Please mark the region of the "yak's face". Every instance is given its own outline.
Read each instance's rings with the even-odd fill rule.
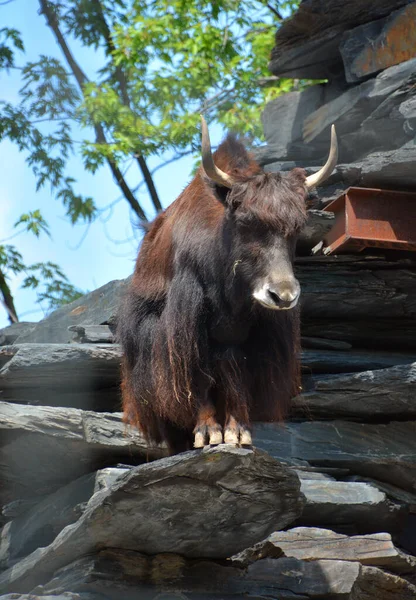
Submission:
[[[231,232],[231,242],[232,272],[230,276],[235,282],[235,294],[249,296],[266,308],[276,310],[287,310],[295,307],[300,297],[300,285],[294,274],[293,267],[297,237],[306,220],[306,191],[304,170],[296,169],[287,174],[261,173],[247,182],[233,186],[227,196],[228,214],[228,221]]]
[[[279,174],[265,173],[261,168],[247,153],[242,145],[232,135],[221,146],[213,158],[207,124],[202,117],[202,170],[215,188],[216,194],[226,207],[225,231],[229,242],[227,259],[231,260],[230,280],[227,286],[235,303],[243,301],[242,295],[248,295],[263,306],[272,309],[290,309],[296,306],[300,293],[300,286],[294,275],[293,266],[296,239],[306,220],[306,199],[307,191],[317,186],[329,177],[336,165],[338,152],[335,128],[331,127],[331,144],[328,158],[324,166],[315,173],[306,177],[304,170],[297,168],[288,173]]]

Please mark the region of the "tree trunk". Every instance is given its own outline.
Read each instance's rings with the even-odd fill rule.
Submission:
[[[10,323],[14,323],[19,321],[16,310],[14,305],[14,301],[9,287],[6,281],[5,276],[0,269],[0,290],[2,297],[0,300],[5,309],[8,314],[8,316]]]
[[[59,27],[59,23],[53,5],[46,0],[39,0],[41,9],[41,13],[45,15],[49,27],[51,28],[73,74],[83,94],[84,85],[90,81],[75,60],[71,52]],[[106,159],[116,182],[130,206],[139,218],[143,221],[148,220],[144,211],[130,189],[116,163],[110,159]],[[101,124],[97,124],[94,126],[96,137],[96,142],[105,144],[107,142],[104,130]]]

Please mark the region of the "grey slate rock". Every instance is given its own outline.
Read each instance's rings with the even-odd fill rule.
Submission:
[[[408,513],[408,508],[404,505],[387,499],[386,494],[373,485],[360,482],[352,482],[303,479],[301,483],[301,490],[304,494],[307,501],[304,511],[296,523],[300,525],[329,528],[344,533],[353,534],[376,533],[380,531],[395,533],[399,532]]]
[[[342,160],[356,160],[373,152],[388,151],[399,148],[409,142],[413,143],[416,131],[415,106],[414,88],[416,80],[414,72],[370,114],[363,120],[359,128],[344,134],[342,138]]]
[[[332,227],[334,223],[334,214],[328,211],[324,211],[313,209],[308,210],[308,217],[307,222],[298,239],[296,249],[297,255],[310,255],[312,249],[326,234]]]
[[[353,82],[362,79],[398,63],[415,56],[415,44],[416,40],[414,28],[408,25],[415,19],[415,6],[413,2],[409,5],[397,11],[393,11],[386,17],[360,26],[346,32],[343,36],[339,47],[345,70],[346,81]]]
[[[353,347],[350,343],[338,340],[324,339],[325,338],[301,336],[301,344],[302,348],[307,349],[331,350],[342,351],[348,351]]]
[[[29,332],[36,326],[36,323],[28,322],[21,321],[21,322],[14,323],[6,327],[0,329],[0,346],[13,344],[19,336]]]
[[[69,326],[78,325],[82,326],[108,324],[114,326],[119,305],[129,282],[129,277],[125,280],[118,280],[112,281],[74,301],[56,310],[37,324],[32,331],[19,336],[16,343],[67,343],[72,338],[68,331]]]
[[[245,449],[237,449],[225,445],[197,452],[189,452],[137,467],[115,482],[109,490],[104,490],[92,498],[86,510],[76,523],[65,528],[49,546],[37,550],[0,576],[0,591],[13,590],[25,593],[46,579],[48,575],[79,557],[108,546],[152,554],[163,552],[176,552],[186,557],[208,557],[225,558],[262,539],[274,530],[283,528],[295,520],[302,511],[304,500],[296,474],[264,453]],[[201,511],[201,506],[209,506],[209,511]]]
[[[56,594],[50,595],[50,594],[39,596],[33,596],[33,594],[7,594],[4,596],[0,596],[0,600],[66,600],[103,600],[103,598],[94,594],[80,594],[69,592],[63,592],[62,594],[54,595]]]
[[[73,523],[79,518],[86,508],[93,494],[107,488],[127,471],[123,468],[107,468],[93,473],[89,473],[60,488],[54,493],[47,496],[21,515],[6,524],[0,532],[0,570],[10,567],[19,559],[29,554],[38,548],[49,545],[64,527]]]
[[[351,0],[347,3],[343,0],[332,0],[328,5],[328,0],[306,0],[301,3],[298,9],[291,19],[286,19],[279,28],[276,35],[276,44],[272,52],[272,58],[269,67],[274,74],[287,77],[302,78],[330,78],[338,75],[342,68],[341,57],[338,48],[342,33],[362,24],[382,18],[399,8],[411,2],[413,0],[381,0],[363,3],[362,0]]]
[[[74,337],[72,341],[78,343],[113,343],[115,340],[115,335],[111,328],[107,325],[90,325],[84,326],[76,325],[68,326],[68,331],[74,332]]]
[[[318,336],[324,340],[340,340],[348,343],[357,348],[398,351],[416,351],[416,327],[415,320],[406,318],[394,319],[385,318],[373,320],[369,317],[355,320],[339,317],[335,320],[328,320],[324,316],[317,318],[304,319],[302,330],[304,335],[314,337]]]
[[[102,411],[120,410],[121,401],[119,385],[121,352],[118,345],[112,344],[28,344],[24,343],[0,348],[0,382],[0,392],[2,399],[35,404],[45,404],[71,407]]]
[[[51,387],[59,390],[66,385],[76,388],[103,388],[111,386],[117,381],[120,366],[121,352],[118,345],[110,344],[32,344],[25,343],[0,348],[0,357],[9,358],[0,371],[0,389],[35,388]]]
[[[346,599],[359,573],[359,565],[350,562],[330,560],[308,562],[289,558],[261,560],[243,569],[207,561],[188,561],[175,554],[167,554],[151,557],[116,549],[109,549],[76,561],[56,573],[54,578],[44,586],[35,588],[34,592],[45,590],[76,589],[104,593],[104,597],[111,600],[139,598],[149,600],[159,597],[168,600],[179,600],[185,598],[192,600],[208,600],[214,598],[225,600],[244,597],[265,598],[280,600],[305,600],[312,598]]]
[[[330,530],[312,527],[297,527],[286,531],[274,532],[263,541],[231,558],[233,564],[244,566],[267,557],[274,558],[281,556],[309,561],[333,559],[357,562],[365,565],[385,568],[394,573],[405,574],[414,572],[416,565],[416,559],[402,552],[393,545],[391,534],[383,533],[350,537]]]
[[[361,423],[340,421],[288,423],[284,426],[270,423],[254,424],[254,444],[280,460],[295,458],[306,461],[314,466],[347,468],[356,474],[386,482],[413,493],[416,489],[416,421],[399,422],[393,421],[385,424]]]
[[[338,482],[324,473],[293,470],[301,480],[301,492],[305,495],[306,505],[298,522],[330,526],[334,526],[338,530],[361,531],[377,531],[380,527],[385,531],[395,531],[402,519],[405,510],[386,499],[386,495],[371,484],[362,482]],[[6,524],[0,534],[0,565],[4,568],[11,566],[20,558],[28,554],[35,549],[50,544],[64,527],[76,521],[85,510],[92,499],[93,494],[109,487],[134,467],[123,467],[107,468],[84,476],[64,486],[53,494],[47,496],[25,513]]]
[[[314,377],[312,381],[313,391],[305,392],[293,399],[293,407],[298,415],[305,414],[312,415],[316,418],[344,418],[356,420],[373,421],[391,419],[416,419],[416,361],[410,364],[394,366],[390,368],[338,375]]]
[[[341,161],[348,160],[354,160],[360,156],[360,148],[355,149],[357,154],[353,156],[344,152],[343,141],[343,135],[355,130],[360,127],[361,123],[390,95],[403,85],[407,85],[406,80],[415,73],[416,59],[412,59],[386,69],[375,78],[348,89],[342,94],[319,108],[304,119],[303,126],[303,138],[306,143],[316,139],[330,139],[329,130],[331,125],[335,124],[340,141],[340,148],[339,155]]]
[[[416,362],[416,354],[410,353],[353,350],[348,352],[336,350],[326,350],[304,349],[301,354],[303,373],[320,375],[318,374],[356,373],[362,375],[362,381],[366,381],[366,373],[370,371],[382,370],[399,365],[404,368],[396,372],[391,371],[391,381],[387,373],[386,386],[396,399],[404,391],[405,391],[411,406],[397,412],[401,414],[407,414],[411,417],[416,407],[412,402],[411,397],[416,378],[409,375],[413,372],[411,364]],[[334,378],[332,390],[335,392],[334,405],[341,396],[336,395],[337,389],[338,379]],[[390,415],[394,414],[394,408],[392,405],[386,412]],[[383,413],[383,408],[387,405],[383,402],[377,412]],[[373,407],[369,407],[366,414],[370,412]],[[374,388],[370,394],[376,395]],[[340,378],[339,385],[345,382]],[[333,416],[329,410],[328,417]],[[396,400],[395,409],[399,406]],[[315,386],[319,386],[319,378]],[[322,379],[323,383],[328,380]],[[325,384],[321,389],[325,389]]]
[[[262,114],[262,121],[264,133],[267,144],[281,146],[281,151],[276,154],[276,157],[287,159],[291,159],[290,145],[294,141],[302,138],[302,124],[305,118],[317,109],[322,103],[324,99],[324,90],[322,85],[316,85],[310,87],[303,92],[292,92],[284,94],[276,98],[267,104]]]
[[[162,447],[149,447],[143,437],[136,429],[128,427],[121,422],[121,413],[97,413],[70,408],[39,407],[0,402],[0,479],[3,483],[0,487],[0,506],[5,505],[14,500],[42,497],[55,491],[75,479],[98,469],[119,463],[136,464],[166,455],[166,449]]]
[[[361,566],[358,576],[352,590],[349,600],[414,600],[416,597],[416,586],[405,579],[396,575],[385,572],[375,567],[365,566]]]
[[[320,200],[325,204],[339,195],[347,188],[351,186],[373,188],[382,188],[400,191],[416,191],[416,175],[413,168],[416,157],[416,146],[413,140],[394,150],[376,151],[359,160],[349,163],[339,163],[330,178],[325,182],[325,186],[317,189]],[[271,162],[266,169],[271,172],[280,170],[280,162],[275,165]],[[311,167],[307,173],[311,174],[317,171],[318,167]]]
[[[298,257],[295,263],[295,271],[301,285],[301,298],[302,324],[307,325],[311,320],[324,319],[329,323],[339,320],[349,320],[353,325],[357,321],[364,320],[368,322],[383,319],[408,319],[410,323],[416,316],[416,262],[413,258],[400,260],[397,256],[389,260],[382,256],[368,255],[358,256],[348,255],[329,257]],[[416,333],[416,319],[410,329]]]

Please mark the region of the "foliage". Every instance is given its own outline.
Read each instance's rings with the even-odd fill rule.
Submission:
[[[7,286],[7,280],[12,276],[23,275],[22,288],[35,290],[38,303],[43,303],[42,307],[48,311],[74,300],[81,296],[82,292],[71,284],[58,265],[49,261],[45,263],[26,264],[21,254],[14,245],[0,244],[0,273],[3,284]],[[23,214],[16,223],[15,227],[23,226],[23,230],[18,231],[17,235],[24,231],[33,233],[37,237],[42,233],[50,235],[48,225],[38,209],[27,214]]]
[[[141,221],[148,217],[137,199],[136,190],[144,181],[156,211],[162,208],[146,160],[153,156],[175,159],[190,153],[199,156],[199,114],[204,113],[207,119],[247,135],[256,143],[262,139],[260,113],[266,103],[280,94],[304,86],[307,82],[270,77],[268,62],[275,32],[282,18],[288,16],[297,7],[299,0],[268,2],[264,0],[70,0],[39,0],[40,12],[54,35],[65,61],[42,55],[26,63],[21,69],[20,101],[15,103],[0,101],[0,139],[10,139],[23,153],[36,178],[37,190],[48,184],[54,197],[64,205],[68,219],[73,223],[93,221],[100,212],[93,198],[85,196],[77,190],[77,182],[68,169],[68,160],[74,154],[81,155],[85,169],[92,173],[107,163],[125,199]],[[14,275],[24,270],[28,274],[23,286],[39,289],[41,279],[45,288],[38,295],[52,307],[77,293],[55,264],[24,266],[22,258],[14,246],[0,246],[0,269]],[[24,52],[24,44],[17,29],[0,28],[0,69],[16,68],[16,57]],[[102,66],[90,81],[69,47],[75,41],[87,52],[96,51],[102,58]],[[33,211],[20,217],[16,224],[37,236],[42,232],[49,235],[47,225],[39,211]],[[121,166],[136,160],[141,180],[134,189],[126,183]]]

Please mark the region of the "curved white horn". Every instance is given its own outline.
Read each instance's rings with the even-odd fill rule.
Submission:
[[[310,188],[316,187],[324,181],[330,176],[334,169],[336,165],[338,157],[338,146],[336,133],[334,124],[331,127],[331,143],[329,155],[327,161],[323,167],[316,173],[307,177],[306,180],[306,185],[307,189],[312,189]]]
[[[203,116],[201,114],[202,136],[202,166],[207,176],[212,180],[220,185],[230,188],[235,182],[231,176],[224,172],[216,166],[213,159],[208,128],[207,124]]]

